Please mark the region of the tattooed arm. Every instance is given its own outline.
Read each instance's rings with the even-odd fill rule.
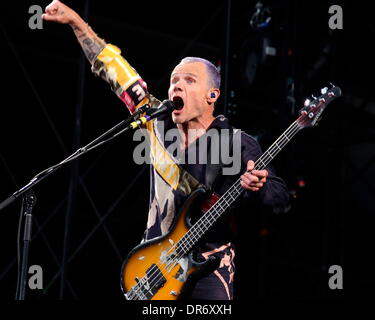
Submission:
[[[53,2],[46,7],[45,12],[42,16],[43,19],[47,21],[51,21],[63,24],[69,24],[72,28],[87,58],[92,65],[96,57],[103,49],[106,45],[105,41],[97,36],[95,32],[91,28],[76,12],[58,0],[54,0]]]
[[[61,2],[54,0],[51,4],[46,7],[45,12],[41,17],[47,21],[51,21],[63,24],[69,24],[72,28],[87,58],[91,64],[91,70],[98,76],[108,82],[112,89],[116,94],[125,104],[132,114],[137,107],[149,103],[156,106],[161,102],[148,94],[147,85],[136,71],[121,55],[121,50],[115,46],[107,43],[102,39],[98,37],[95,33],[76,12]]]

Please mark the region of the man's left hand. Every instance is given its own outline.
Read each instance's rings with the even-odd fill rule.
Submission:
[[[253,170],[254,168],[254,161],[250,160],[249,160],[247,164],[247,172],[243,174],[240,178],[242,187],[248,190],[253,191],[259,191],[261,187],[262,188],[266,181],[268,175],[268,171],[266,170]]]

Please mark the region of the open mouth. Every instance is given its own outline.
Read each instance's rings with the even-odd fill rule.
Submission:
[[[174,98],[172,99],[174,104],[175,104],[175,110],[181,110],[184,106],[184,102],[182,98],[177,96],[176,97],[172,97]]]

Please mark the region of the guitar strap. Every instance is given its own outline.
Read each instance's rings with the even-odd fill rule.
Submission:
[[[205,185],[209,192],[214,191],[219,181],[222,176],[222,169],[224,166],[229,164],[229,159],[222,159],[223,155],[227,153],[222,153],[222,143],[220,143],[219,148],[219,164],[212,163],[211,156],[212,158],[211,152],[212,148],[210,144],[209,149],[208,147],[207,162],[205,176]],[[230,126],[229,131],[229,151],[228,156],[233,153],[233,142],[234,128]],[[225,131],[221,133],[220,140],[221,142],[222,136]]]

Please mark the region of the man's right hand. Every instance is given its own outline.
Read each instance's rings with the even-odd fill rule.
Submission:
[[[77,16],[76,12],[61,2],[57,0],[54,0],[47,6],[45,10],[45,14],[42,15],[42,18],[47,21],[51,21],[63,24],[72,24],[76,18]]]

